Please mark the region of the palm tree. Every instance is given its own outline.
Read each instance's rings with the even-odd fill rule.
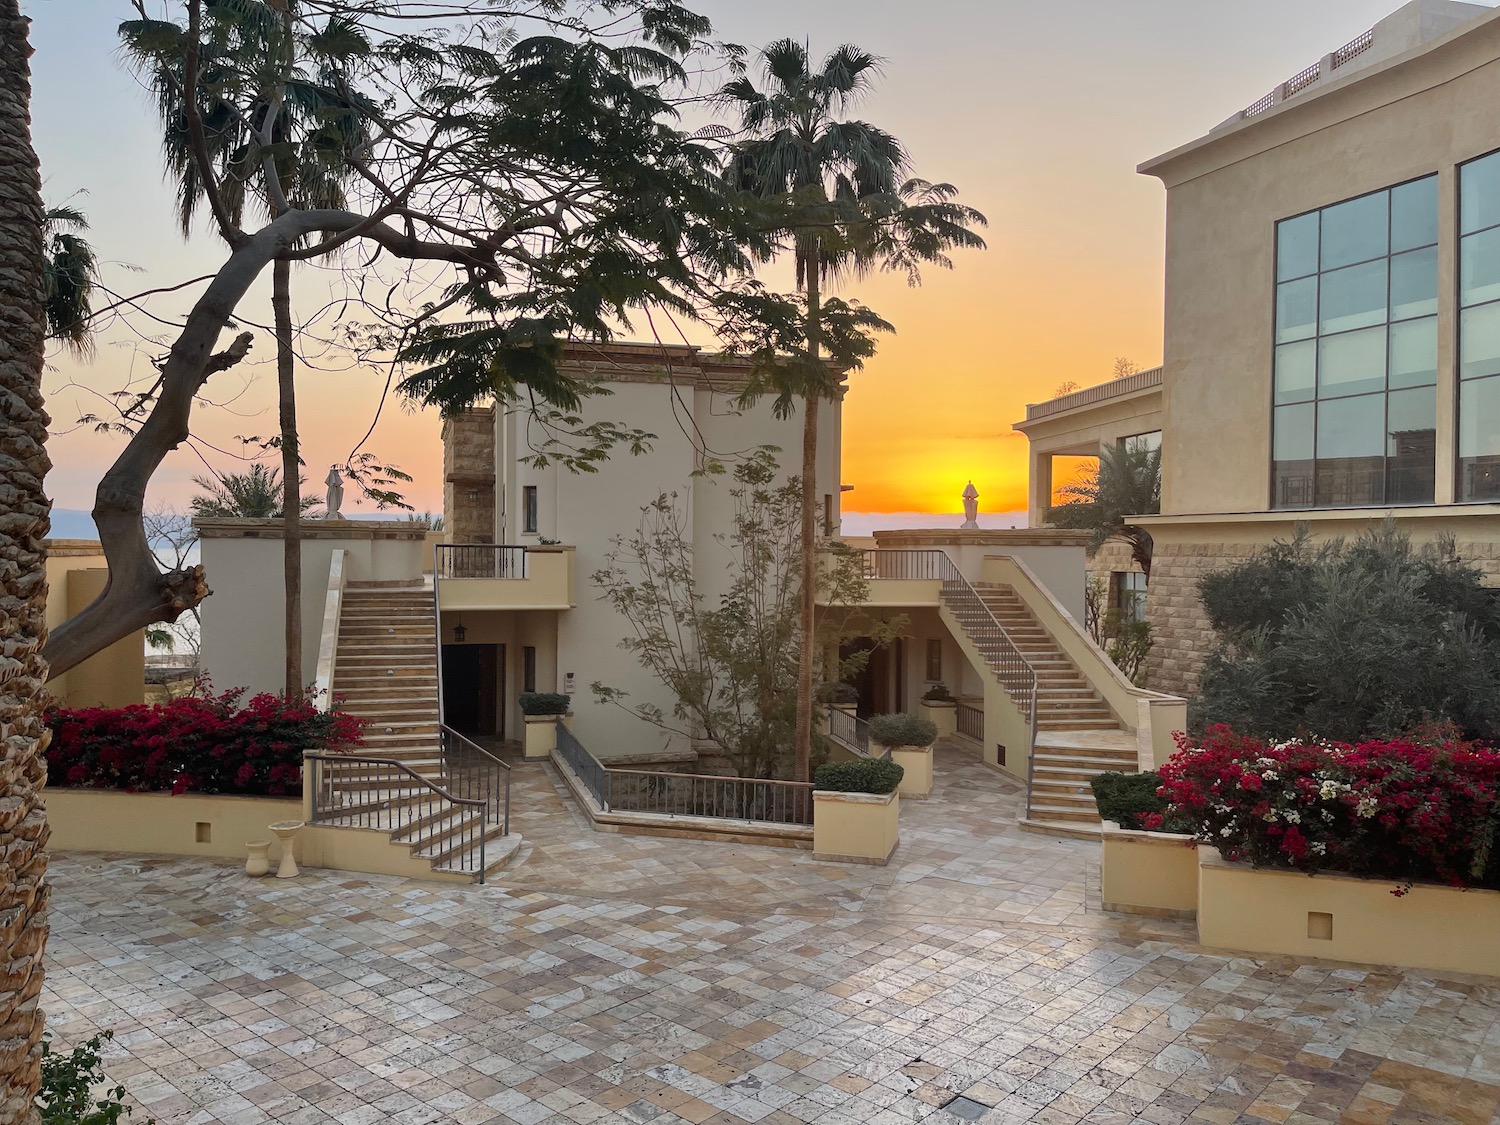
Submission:
[[[61,340],[66,348],[80,358],[87,358],[93,352],[93,338],[89,323],[92,296],[98,273],[97,255],[93,247],[81,234],[90,227],[83,213],[75,208],[63,206],[48,209],[45,213],[43,236],[46,249],[43,265],[45,311],[49,338]]]
[[[228,473],[215,478],[198,476],[192,479],[203,492],[190,501],[193,514],[198,517],[236,519],[284,519],[285,491],[280,480],[280,469],[253,462],[245,473]],[[299,513],[304,516],[311,514],[318,504],[316,497],[309,496],[299,498]]]
[[[1108,541],[1114,539],[1126,541],[1149,583],[1153,549],[1153,539],[1147,530],[1127,523],[1128,517],[1159,513],[1161,505],[1161,449],[1133,439],[1102,448],[1096,467],[1087,470],[1076,480],[1057,490],[1069,500],[1048,510],[1045,522],[1055,527],[1089,531],[1093,534],[1088,550],[1091,556]]]
[[[894,136],[868,123],[841,117],[869,92],[881,60],[854,45],[840,46],[812,70],[808,48],[795,40],[783,38],[762,51],[764,92],[745,76],[723,86],[718,98],[737,111],[745,139],[736,145],[727,173],[731,184],[780,207],[776,223],[789,239],[797,283],[806,303],[805,363],[795,369],[795,382],[778,390],[803,399],[801,550],[799,621],[800,651],[795,730],[795,778],[806,780],[810,766],[815,636],[818,403],[837,394],[838,375],[823,365],[824,284],[847,274],[861,275],[875,267],[901,269],[916,283],[921,263],[950,264],[945,254],[955,247],[984,247],[983,241],[969,228],[985,223],[982,214],[954,203],[952,186],[910,179],[907,149]]]
[[[44,543],[49,527],[49,504],[42,485],[50,465],[45,448],[48,420],[40,393],[46,341],[44,212],[37,158],[31,142],[28,22],[20,13],[18,0],[0,0],[0,200],[0,340],[0,436],[8,454],[0,464],[0,559],[0,594],[5,608],[3,630],[6,658],[0,716],[6,735],[0,751],[0,852],[5,858],[5,877],[0,880],[0,918],[4,919],[6,978],[0,992],[0,1041],[5,1044],[0,1067],[0,1121],[23,1121],[34,1115],[33,1103],[40,1085],[42,957],[48,930],[47,825],[41,793],[47,771],[44,756],[48,735],[42,714],[47,668],[40,652],[44,636],[47,592]]]
[[[346,204],[343,186],[350,172],[344,159],[364,138],[360,102],[337,89],[326,73],[309,77],[298,61],[304,56],[316,64],[369,51],[369,45],[354,25],[332,20],[324,31],[299,35],[297,0],[238,0],[234,5],[215,4],[203,12],[212,25],[199,48],[206,103],[200,107],[209,154],[220,173],[221,198],[234,224],[239,224],[245,207],[244,185],[259,177],[264,194],[257,201],[273,219],[287,206],[339,208]],[[291,314],[291,261],[281,256],[273,262],[271,299],[276,337],[282,489],[284,586],[285,694],[302,691],[301,537],[296,513],[307,509],[300,495],[300,452],[296,417],[294,329]],[[128,58],[149,78],[164,126],[163,141],[169,172],[177,180],[180,228],[185,238],[205,194],[181,100],[184,37],[170,24],[138,19],[120,25]]]

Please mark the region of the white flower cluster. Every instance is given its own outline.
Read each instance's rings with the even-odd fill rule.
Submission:
[[[1377,803],[1375,799],[1371,797],[1365,797],[1360,799],[1356,807],[1356,814],[1362,818],[1372,818],[1376,815],[1377,809]]]
[[[1330,779],[1322,782],[1319,793],[1320,799],[1327,801],[1335,800],[1342,794],[1350,791],[1350,786]]]

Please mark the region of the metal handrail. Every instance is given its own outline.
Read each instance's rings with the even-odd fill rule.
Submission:
[[[492,779],[496,777],[503,777],[503,802],[501,810],[503,835],[510,836],[511,778],[512,766],[465,735],[440,722],[439,727],[439,738],[446,774],[452,782],[460,782],[466,791],[482,787],[487,802],[495,786]],[[458,763],[459,770],[448,770],[450,756],[449,740],[458,742],[465,754],[478,757],[485,770],[482,786],[477,786],[468,763]]]
[[[522,545],[472,544],[437,544],[435,548],[434,575],[455,579],[489,579],[512,580],[527,578],[529,573],[529,548]]]
[[[868,723],[855,715],[836,707],[829,707],[829,736],[852,752],[862,757],[870,758],[875,757],[869,751],[870,739]],[[891,758],[891,752],[888,747],[881,757],[885,759]]]
[[[421,813],[405,800],[379,796],[379,785],[405,778],[455,806],[479,809],[479,882],[485,883],[488,799],[460,797],[415,771],[404,762],[392,758],[340,753],[305,752],[303,761],[315,763],[311,785],[312,797],[312,823],[374,828],[393,833],[415,831],[414,845],[420,847],[437,839],[445,817]],[[325,763],[356,767],[340,776],[341,787],[337,792],[325,769]],[[458,836],[460,846],[473,835],[472,827],[465,826]],[[395,779],[377,774],[370,767],[393,771],[399,776]],[[336,792],[348,799],[348,804],[336,806],[331,802]],[[352,799],[363,793],[374,796],[362,805],[356,805]]]
[[[611,812],[611,796],[609,771],[583,747],[568,728],[559,719],[556,723],[556,743],[559,754],[572,771],[589,790],[603,812]]]

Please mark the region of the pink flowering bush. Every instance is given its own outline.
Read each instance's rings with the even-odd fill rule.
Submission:
[[[1271,745],[1215,725],[1199,741],[1178,735],[1178,752],[1159,769],[1167,813],[1148,815],[1146,827],[1159,827],[1165,816],[1192,824],[1200,841],[1216,845],[1226,858],[1261,866],[1341,873],[1361,877],[1500,889],[1500,858],[1494,855],[1500,828],[1500,752],[1457,740],[1450,731],[1426,729],[1400,738],[1349,744],[1295,740]]]
[[[242,704],[243,688],[218,695],[208,692],[159,704],[109,708],[52,709],[46,716],[52,736],[47,752],[49,786],[123,790],[134,792],[164,791],[282,796],[300,793],[303,750],[347,750],[361,743],[361,720],[336,710],[321,711],[310,701],[263,693]]]

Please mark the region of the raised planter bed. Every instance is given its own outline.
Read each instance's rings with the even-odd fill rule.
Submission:
[[[557,740],[556,729],[558,722],[572,716],[549,715],[524,715],[524,758],[529,759],[540,759],[549,757],[556,746]]]
[[[955,701],[930,701],[922,700],[920,704],[920,716],[932,722],[937,726],[939,739],[950,737],[956,733],[956,723],[957,705]]]
[[[933,786],[933,746],[887,746],[871,741],[870,751],[872,756],[879,757],[889,750],[892,761],[902,766],[905,771],[898,790],[902,797],[911,799],[924,800],[928,798]]]
[[[1191,918],[1197,913],[1199,869],[1196,841],[1193,836],[1123,829],[1114,821],[1104,821],[1102,829],[1101,890],[1104,910],[1152,916]]]
[[[900,791],[882,795],[814,790],[813,843],[813,858],[885,866],[899,843]]]

